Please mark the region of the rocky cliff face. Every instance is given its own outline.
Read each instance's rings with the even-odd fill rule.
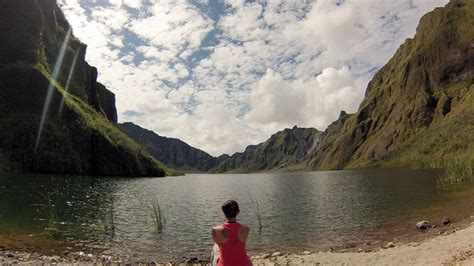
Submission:
[[[285,130],[276,134],[266,142],[257,146],[250,146],[242,153],[238,153],[223,160],[214,170],[218,172],[235,171],[256,171],[272,169],[295,169],[322,170],[382,166],[431,167],[443,167],[454,162],[467,162],[468,167],[474,167],[474,71],[474,0],[452,0],[446,7],[438,8],[424,16],[421,20],[414,38],[407,40],[397,51],[393,57],[374,77],[368,86],[364,100],[355,115],[342,112],[338,120],[333,123],[322,133],[316,131],[296,134],[291,130]],[[285,141],[278,141],[284,136]]]
[[[119,124],[120,129],[130,137],[140,144],[153,156],[157,159],[172,167],[185,172],[211,172],[215,173],[232,172],[248,172],[278,170],[284,169],[289,170],[300,170],[306,166],[303,164],[313,152],[314,150],[319,148],[321,144],[321,140],[327,137],[321,132],[313,128],[298,128],[286,129],[273,135],[266,142],[256,145],[250,145],[241,153],[236,153],[231,156],[225,154],[218,157],[214,157],[201,150],[194,148],[178,139],[162,137],[151,131],[140,127],[132,123],[128,122]],[[344,112],[340,116],[348,116]],[[339,122],[334,122],[335,128]]]
[[[192,147],[186,143],[178,139],[164,137],[160,136],[152,131],[142,128],[132,123],[128,122],[126,123],[119,124],[120,129],[131,138],[144,147],[154,157],[169,166],[185,172],[204,172],[209,170],[216,165],[218,159],[201,150]]]
[[[473,95],[474,84],[474,1],[455,0],[450,2],[445,8],[438,8],[423,17],[418,27],[415,37],[406,41],[398,50],[394,56],[375,76],[368,86],[365,98],[356,114],[350,116],[314,154],[308,162],[310,169],[335,169],[361,167],[380,165],[412,166],[421,167],[440,160],[462,159],[472,160],[474,155],[474,104]]]
[[[265,142],[258,145],[252,145],[247,147],[243,153],[236,153],[229,157],[221,157],[220,161],[216,167],[211,170],[214,172],[250,172],[266,170],[278,170],[283,168],[296,170],[301,168],[301,164],[307,157],[320,143],[322,133],[314,128],[299,128],[295,127],[291,129],[286,129],[275,134]]]
[[[117,117],[114,94],[97,81],[97,70],[86,63],[85,58],[86,47],[71,34],[70,27],[54,0],[30,0],[26,1],[0,0],[0,34],[2,42],[0,49],[0,141],[0,170],[15,170],[39,173],[104,175],[119,176],[164,176],[167,168],[144,151],[116,127]]]
[[[103,85],[97,81],[98,73],[96,68],[92,67],[87,64],[86,69],[86,90],[88,98],[89,105],[93,106],[97,111],[105,115],[107,119],[115,124],[117,123],[117,113],[115,105],[115,95],[110,91]]]

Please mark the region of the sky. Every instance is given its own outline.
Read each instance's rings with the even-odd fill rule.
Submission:
[[[367,84],[374,75],[392,56],[405,39],[413,37],[421,16],[439,6],[444,6],[448,0],[278,0],[256,1],[208,0],[178,1],[144,0],[57,0],[73,29],[73,34],[88,45],[86,60],[99,69],[98,80],[115,93],[119,122],[131,121],[160,135],[180,139],[215,156],[243,151],[247,145],[263,142],[276,132],[289,127],[313,127],[322,131],[339,116],[341,110],[354,114],[363,99]]]

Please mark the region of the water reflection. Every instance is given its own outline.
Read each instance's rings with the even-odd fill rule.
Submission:
[[[0,179],[0,185],[3,189],[0,197],[2,216],[0,223],[9,229],[13,229],[21,233],[36,234],[44,232],[52,218],[57,219],[58,229],[64,237],[73,237],[77,239],[88,239],[90,235],[96,235],[96,237],[106,239],[107,234],[102,234],[110,228],[111,208],[113,208],[115,183],[103,179],[99,180],[91,177],[71,177],[32,175],[1,174]],[[54,210],[56,218],[48,217],[49,210]]]
[[[131,179],[98,179],[90,177],[61,177],[21,175],[0,175],[0,227],[26,234],[42,232],[48,220],[33,204],[44,203],[43,193],[55,203],[62,237],[92,245],[104,246],[117,253],[136,254],[141,258],[150,260],[179,259],[183,256],[199,256],[208,255],[211,244],[210,227],[223,221],[220,206],[227,199],[236,199],[241,206],[241,220],[250,226],[251,230],[248,246],[250,251],[275,250],[318,249],[345,243],[358,242],[361,238],[399,229],[426,214],[422,211],[428,207],[443,209],[456,199],[456,192],[467,189],[460,187],[449,190],[441,190],[436,187],[438,172],[430,171],[381,169],[375,170],[237,175],[191,175],[178,177]],[[166,219],[166,225],[161,233],[155,232],[151,206],[154,195],[157,199]],[[258,222],[252,197],[258,200],[261,210],[263,229],[258,235]]]

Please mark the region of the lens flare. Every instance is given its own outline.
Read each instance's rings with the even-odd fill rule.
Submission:
[[[74,72],[76,66],[76,62],[79,54],[79,50],[77,50],[74,57],[73,62],[71,66],[67,81],[64,94],[63,95],[58,112],[58,115],[60,115],[64,106],[64,103],[65,97],[68,92],[70,85]]]
[[[35,147],[35,152],[39,145],[44,125],[51,101],[54,89],[53,81],[55,81],[59,74],[62,64],[66,50],[71,34],[71,28],[69,28],[66,35],[61,47],[57,60],[56,60],[53,72],[47,92],[46,98],[45,99],[45,103],[43,107],[42,115],[38,132]]]

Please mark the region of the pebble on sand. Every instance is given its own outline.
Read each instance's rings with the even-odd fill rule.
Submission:
[[[424,220],[419,222],[416,225],[417,228],[420,229],[426,229],[431,227],[431,225],[429,221]]]
[[[452,223],[451,222],[449,218],[448,217],[444,217],[442,221],[442,224],[445,225]]]

